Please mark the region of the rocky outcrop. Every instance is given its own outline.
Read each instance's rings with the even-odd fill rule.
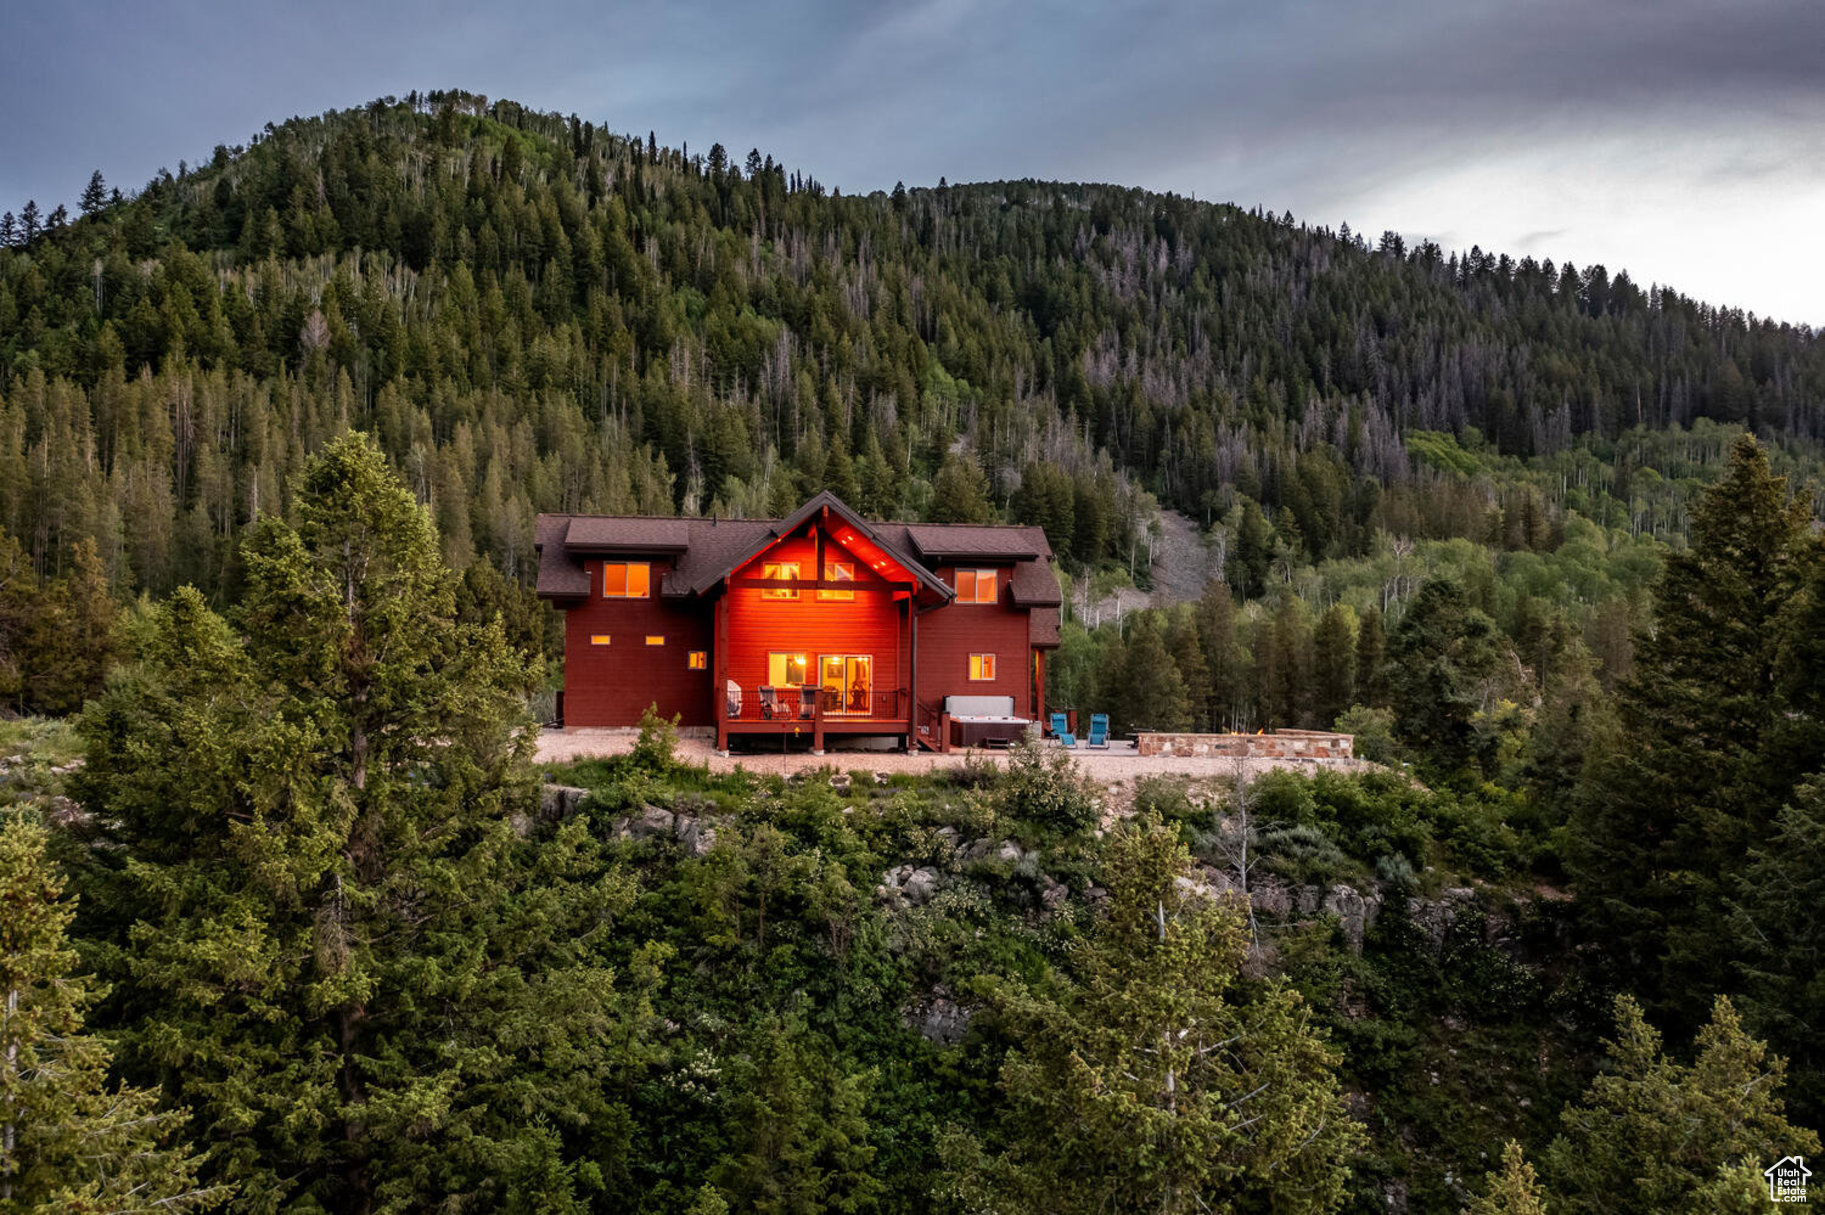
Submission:
[[[678,813],[647,803],[636,813],[621,820],[614,832],[615,838],[637,840],[656,838],[668,838],[679,843],[695,856],[707,855],[715,841],[715,828],[704,824],[697,815]]]
[[[902,1009],[902,1023],[928,1040],[939,1045],[954,1045],[962,1041],[968,1031],[973,1014],[972,1010],[958,1003],[948,988],[940,984]]]
[[[886,871],[876,893],[892,907],[919,906],[929,901],[939,888],[941,879],[939,871],[932,867],[903,864]]]

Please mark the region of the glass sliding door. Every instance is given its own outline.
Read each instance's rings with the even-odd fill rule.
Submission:
[[[874,687],[871,655],[822,655],[820,662],[822,694],[825,714],[865,716],[870,714]]]

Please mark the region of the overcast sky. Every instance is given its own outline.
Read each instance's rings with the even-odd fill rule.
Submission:
[[[282,119],[418,89],[460,87],[702,149],[719,140],[739,156],[753,146],[846,191],[1009,177],[1112,181],[1292,212],[1303,220],[1590,264],[1780,319],[1825,325],[1825,4],[1817,0],[1397,0],[1013,4],[993,0],[755,3],[313,3],[274,7],[214,0],[98,0],[91,3],[9,3],[0,23],[0,209],[73,200],[94,167],[124,189]]]

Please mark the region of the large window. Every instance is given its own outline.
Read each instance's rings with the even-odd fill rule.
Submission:
[[[854,562],[826,561],[823,574],[823,581],[834,581],[853,582],[855,578]],[[817,598],[821,601],[852,601],[856,593],[850,589],[826,589],[817,591]]]
[[[969,679],[973,681],[993,681],[996,677],[996,655],[991,653],[981,653],[969,655]]]
[[[801,565],[797,562],[786,562],[782,563],[763,563],[763,578],[767,580],[798,580],[801,576]],[[761,599],[766,600],[799,600],[801,591],[795,587],[767,587],[761,589]]]
[[[650,586],[650,563],[605,563],[603,567],[603,596],[613,598],[649,598]]]
[[[771,686],[791,686],[802,685],[808,682],[808,655],[803,653],[769,653],[768,681]]]
[[[998,602],[997,570],[992,569],[958,569],[955,575],[956,600],[961,603],[992,604]]]

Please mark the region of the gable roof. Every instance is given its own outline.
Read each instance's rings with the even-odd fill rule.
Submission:
[[[947,603],[955,590],[935,574],[932,565],[962,559],[1014,566],[1008,579],[1014,603],[1027,607],[1057,606],[1062,600],[1050,567],[1051,549],[1040,527],[1012,525],[960,525],[868,522],[833,493],[825,491],[814,496],[785,519],[725,519],[636,516],[539,515],[534,540],[540,555],[536,592],[549,599],[586,599],[592,588],[584,557],[606,555],[672,557],[675,562],[658,589],[666,598],[706,594],[739,569],[825,511],[911,574],[921,591]]]

